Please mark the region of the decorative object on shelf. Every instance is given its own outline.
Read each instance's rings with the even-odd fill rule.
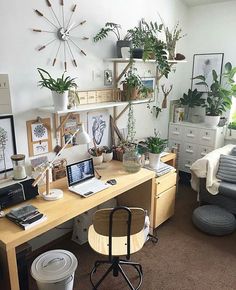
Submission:
[[[189,89],[187,94],[185,93],[184,93],[182,98],[180,98],[180,103],[183,107],[184,106],[184,116],[186,121],[190,121],[192,116],[191,117],[190,110],[195,107],[202,106],[205,104],[205,99],[201,96],[203,96],[203,93],[198,91],[199,90],[195,89],[193,91],[190,89]]]
[[[180,54],[178,54],[177,58],[176,57],[176,44],[179,40],[187,35],[188,34],[182,34],[182,28],[179,27],[179,22],[175,25],[173,29],[171,31],[164,23],[162,19],[163,27],[164,25],[164,30],[166,41],[168,56],[169,60],[174,60],[176,59],[180,57]],[[181,54],[181,60],[185,59],[184,58],[183,59]]]
[[[58,179],[62,178],[66,176],[66,170],[67,160],[64,158],[60,159],[59,159],[55,161],[54,162],[52,165],[52,173],[53,181],[57,180]]]
[[[197,88],[197,90],[205,93],[206,89],[204,84],[195,84],[200,81],[195,77],[201,76],[199,75],[204,76],[206,84],[207,84],[209,88],[213,82],[212,70],[213,71],[214,69],[216,73],[219,77],[219,80],[217,81],[221,82],[221,77],[222,69],[224,54],[222,53],[211,53],[207,54],[194,54],[193,59],[192,80],[191,86],[192,90]]]
[[[104,85],[107,86],[111,86],[113,81],[112,70],[107,69],[105,70],[104,71]]]
[[[30,120],[26,122],[27,130],[28,146],[29,152],[29,156],[34,156],[47,153],[52,151],[51,130],[51,122],[50,118],[41,118],[39,117],[35,120]]]
[[[38,85],[42,88],[44,87],[50,89],[52,93],[53,100],[55,111],[62,111],[67,110],[68,100],[68,90],[73,87],[77,88],[77,84],[74,82],[75,78],[70,78],[69,76],[65,77],[65,71],[62,75],[61,78],[59,78],[53,79],[49,73],[45,70],[40,68],[37,68],[38,71],[40,75],[41,79],[38,83]]]
[[[160,160],[161,154],[167,146],[167,143],[168,141],[169,140],[160,138],[158,133],[154,129],[154,136],[152,137],[148,137],[145,142],[149,153],[149,166],[154,169],[156,169],[158,168],[160,164]]]
[[[107,110],[102,110],[100,111],[96,111],[88,112],[87,115],[88,133],[91,139],[94,143],[93,145],[96,146],[110,146],[111,139],[110,132],[110,116]]]
[[[13,166],[13,179],[16,180],[22,180],[26,178],[27,177],[25,167],[25,155],[23,154],[14,154],[16,155],[12,155],[11,158]]]
[[[4,179],[7,178],[7,171],[13,170],[12,165],[11,156],[15,154],[16,154],[16,145],[15,136],[14,125],[13,116],[11,115],[3,115],[5,116],[0,116],[0,173],[4,173]]]
[[[175,122],[175,110],[178,106],[179,108],[179,100],[170,100],[169,111],[169,122]]]
[[[99,32],[93,37],[94,42],[97,42],[107,37],[109,35],[107,34],[111,32],[116,36],[117,40],[117,57],[120,58],[129,58],[130,54],[130,49],[131,43],[132,42],[127,39],[127,36],[125,36],[124,40],[121,40],[120,32],[121,26],[122,25],[111,22],[107,22],[103,28],[101,28]]]
[[[162,104],[162,109],[167,108],[167,98],[173,88],[173,85],[170,85],[169,89],[165,88],[165,87],[164,83],[162,86],[161,84],[162,93],[163,91],[164,96]]]
[[[61,131],[60,129],[61,141],[61,145],[64,146],[64,145],[70,138],[75,132],[78,128],[78,124],[80,123],[80,115],[78,114],[72,113],[68,116],[61,116],[60,119],[60,123]],[[71,147],[75,145],[77,145],[76,142],[76,135],[67,146],[67,147]]]
[[[204,85],[208,96],[204,105],[202,106],[206,108],[205,122],[209,127],[214,127],[218,125],[221,114],[231,108],[232,100],[231,102],[231,97],[236,95],[236,89],[235,82],[234,78],[236,73],[236,67],[232,67],[231,63],[229,62],[225,64],[223,73],[219,75],[213,68],[212,73],[211,71],[213,81],[209,86],[207,79],[205,75],[200,75],[193,78],[201,81],[196,83],[196,85]],[[222,85],[220,81],[222,77]]]
[[[46,167],[41,173],[35,180],[32,185],[35,186],[40,182],[40,180],[44,178],[44,177],[46,173],[46,191],[42,194],[40,195],[46,200],[55,200],[59,199],[63,197],[63,191],[59,189],[50,189],[49,174],[50,171],[53,166],[54,163],[62,153],[66,147],[71,141],[74,137],[76,135],[77,139],[77,143],[78,145],[83,144],[87,144],[91,141],[89,136],[84,129],[84,127],[82,123],[80,123],[77,130],[65,144],[62,148],[56,155],[52,161],[50,161]]]
[[[130,173],[134,173],[138,172],[141,168],[143,164],[142,165],[142,160],[141,156],[138,152],[137,148],[133,145],[133,146],[125,148],[125,152],[123,155],[123,164],[125,171],[126,171]]]
[[[61,15],[56,15],[53,7],[50,1],[46,0],[47,5],[51,11],[54,16],[52,20],[46,17],[43,13],[36,9],[34,10],[37,15],[45,19],[50,25],[50,30],[33,29],[34,32],[41,33],[47,33],[54,36],[54,38],[50,40],[45,44],[38,47],[38,51],[41,51],[46,48],[53,43],[58,43],[54,59],[53,59],[52,63],[53,67],[56,63],[61,50],[63,51],[64,59],[63,63],[65,72],[67,70],[67,66],[68,62],[67,57],[69,53],[71,59],[71,63],[77,68],[77,63],[75,55],[76,51],[85,56],[87,55],[77,42],[79,39],[83,41],[90,39],[85,36],[79,37],[78,32],[73,37],[72,31],[82,26],[86,23],[86,20],[76,23],[72,21],[76,11],[77,5],[73,5],[70,12],[71,12],[68,21],[65,17],[64,6],[64,0],[60,0],[61,10]],[[75,50],[72,49],[72,44],[75,48]]]
[[[143,100],[147,98],[151,101],[153,101],[155,97],[156,80],[155,77],[141,77],[141,80],[143,84],[143,86],[140,91]]]
[[[185,109],[182,107],[177,107],[179,106],[175,107],[174,116],[174,122],[177,123],[182,122],[184,121]]]
[[[175,58],[175,60],[180,61],[185,60],[185,56],[184,55],[180,53],[176,53]]]

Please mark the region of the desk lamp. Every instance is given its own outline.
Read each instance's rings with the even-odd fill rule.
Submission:
[[[51,162],[49,162],[47,166],[35,180],[32,185],[32,186],[36,186],[43,177],[44,179],[45,173],[46,175],[46,190],[42,195],[45,200],[55,200],[59,199],[63,197],[63,191],[59,189],[50,189],[49,174],[49,172],[52,167],[54,162],[62,153],[68,144],[71,142],[75,135],[76,135],[76,142],[78,145],[87,144],[90,142],[90,138],[86,131],[85,132],[84,127],[82,123],[78,124],[78,128],[75,132],[67,141],[60,151],[59,151]]]

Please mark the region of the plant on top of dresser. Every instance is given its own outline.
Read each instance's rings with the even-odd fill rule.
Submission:
[[[231,108],[232,101],[231,103],[231,97],[236,95],[236,86],[234,78],[236,71],[236,67],[232,67],[231,63],[229,62],[224,65],[224,72],[221,76],[222,76],[223,84],[221,84],[220,80],[220,75],[217,75],[216,71],[212,69],[212,75],[213,81],[211,85],[207,84],[205,76],[201,75],[194,78],[200,80],[196,85],[204,85],[206,89],[207,95],[206,103],[202,106],[206,108],[206,116],[205,123],[210,126],[214,127],[218,125],[221,114]]]
[[[94,42],[97,42],[107,37],[110,32],[114,34],[116,36],[117,40],[117,57],[120,58],[125,57],[123,58],[129,57],[130,53],[130,49],[131,43],[129,39],[128,39],[126,35],[122,41],[120,34],[121,26],[122,25],[111,22],[107,22],[104,27],[100,29],[100,30],[93,38]]]
[[[159,167],[161,154],[164,151],[167,146],[167,143],[168,141],[169,140],[160,138],[158,133],[154,129],[154,136],[148,137],[145,142],[146,145],[149,153],[149,166],[152,168],[156,169]]]
[[[77,87],[77,84],[74,82],[75,78],[68,77],[70,76],[65,77],[65,71],[60,78],[53,79],[49,73],[45,70],[41,68],[37,68],[38,71],[40,75],[41,79],[38,83],[38,85],[42,88],[44,87],[50,89],[52,93],[55,111],[65,110],[67,109],[68,99],[68,93],[69,89],[73,87]]]
[[[193,108],[199,106],[203,106],[205,103],[205,99],[202,97],[203,93],[204,92],[200,92],[195,89],[192,91],[190,88],[187,93],[188,94],[184,93],[182,98],[180,98],[180,104],[185,107],[185,111],[186,120],[189,120],[189,108]]]

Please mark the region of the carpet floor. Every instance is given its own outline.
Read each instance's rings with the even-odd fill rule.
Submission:
[[[150,241],[147,242],[141,251],[131,256],[131,260],[141,263],[143,268],[144,276],[143,284],[140,289],[147,290],[209,290],[213,289],[230,290],[236,289],[236,233],[222,237],[216,237],[207,235],[201,232],[194,227],[191,221],[192,212],[197,205],[196,198],[196,193],[192,191],[190,187],[186,185],[180,185],[176,201],[175,215],[155,230],[155,233],[159,239],[158,243],[154,244]],[[57,248],[61,248],[66,249],[72,252],[77,256],[79,263],[75,277],[74,290],[92,290],[89,278],[89,274],[96,260],[104,258],[93,252],[88,244],[80,246],[69,240],[62,243],[58,243]],[[98,290],[112,290],[129,289],[121,277],[113,277],[110,275],[102,284]],[[127,271],[131,281],[135,284],[135,273]],[[35,282],[30,278],[30,290],[37,289]],[[105,267],[100,270],[95,274],[100,275],[105,271]]]

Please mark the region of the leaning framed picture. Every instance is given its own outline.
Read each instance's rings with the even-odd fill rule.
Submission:
[[[0,116],[0,173],[1,173],[12,170],[12,165],[11,156],[15,154],[16,154],[16,144],[14,127],[14,123],[13,116],[11,115],[3,115],[5,116]]]
[[[193,59],[192,80],[192,84],[191,86],[192,90],[196,89],[201,92],[206,92],[206,89],[204,85],[197,85],[195,84],[201,81],[199,80],[194,80],[193,78],[197,76],[202,75],[204,76],[209,87],[209,89],[213,81],[212,72],[212,70],[215,70],[218,76],[220,76],[220,82],[221,80],[222,67],[224,55],[223,53],[209,53],[207,54],[194,54]]]
[[[147,88],[152,90],[152,92],[148,94],[145,98],[146,98],[151,101],[154,101],[155,95],[155,77],[142,77],[141,80],[144,86]]]

